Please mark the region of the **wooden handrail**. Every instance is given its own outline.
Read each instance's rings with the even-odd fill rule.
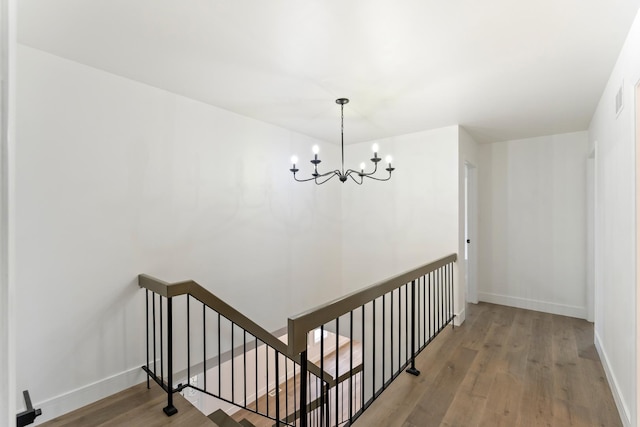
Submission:
[[[301,362],[299,354],[289,354],[288,350],[289,346],[285,343],[237,310],[216,296],[193,280],[171,283],[166,282],[145,274],[139,274],[138,279],[139,287],[144,288],[167,298],[171,298],[183,295],[189,295],[196,299],[254,336],[261,341],[300,365]],[[336,380],[329,374],[321,371],[319,367],[311,362],[307,362],[307,370],[319,378],[322,378],[331,388],[336,384]]]
[[[307,348],[307,333],[335,319],[360,307],[365,304],[441,267],[457,260],[457,254],[454,253],[427,264],[389,278],[322,305],[299,314],[288,319],[288,342],[290,355],[298,354]]]

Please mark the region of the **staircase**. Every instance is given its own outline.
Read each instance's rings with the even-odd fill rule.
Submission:
[[[217,407],[202,411],[220,427],[325,426],[350,426],[403,371],[419,376],[414,359],[454,318],[454,265],[458,255],[453,254],[387,279],[339,299],[289,319],[286,338],[282,341],[192,280],[170,284],[146,275],[139,275],[139,287],[146,289],[147,361],[143,369],[167,394],[167,404],[162,410],[170,417],[178,412],[173,401],[174,394],[188,388],[241,409],[231,417]],[[173,339],[174,302],[179,304],[177,314],[180,318],[180,344],[176,346]],[[173,365],[178,359],[181,369]]]
[[[207,416],[219,427],[256,427],[256,426],[244,418],[240,421],[236,421],[219,408],[218,410]]]

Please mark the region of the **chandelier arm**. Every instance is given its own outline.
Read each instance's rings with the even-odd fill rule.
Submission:
[[[306,182],[314,180],[317,180],[317,178],[322,178],[330,175],[337,174],[339,173],[338,169],[333,171],[328,172],[321,174],[316,175],[318,176],[313,176],[309,178],[303,179],[299,179],[297,178],[295,172],[294,175],[294,179],[299,182]]]
[[[348,175],[356,184],[361,185],[362,185],[363,181],[363,177],[361,175],[360,177],[360,181],[359,181],[352,175],[350,174]]]
[[[378,162],[373,162],[374,164],[374,171],[370,174],[373,174],[377,172],[377,168]]]
[[[313,180],[317,179],[315,177],[304,179],[298,179],[294,173],[294,180],[298,182],[307,182]]]
[[[391,173],[388,174],[390,175],[386,178],[381,178],[365,175],[367,178],[379,181],[386,181],[390,180],[391,176]]]
[[[330,176],[324,180],[320,182],[319,183],[316,176],[315,183],[316,185],[320,185],[325,183],[332,179],[333,178],[338,175],[336,172],[336,171],[332,172],[331,171],[331,176]],[[328,174],[326,174],[322,176],[326,176]]]
[[[362,173],[358,171],[352,171],[359,174],[359,175],[368,176],[375,174],[377,171],[377,164],[376,162],[372,162],[374,163],[374,170],[372,172],[366,173]]]
[[[333,170],[335,171],[331,171],[321,174],[316,174],[318,175],[313,178],[320,178],[334,174],[338,173],[339,171],[337,170]]]
[[[371,177],[372,176],[377,172],[375,171],[368,173],[363,173],[357,172],[358,174],[359,175],[367,177]]]
[[[371,172],[367,173],[363,173],[363,172],[351,169],[348,169],[344,174],[345,176],[349,176],[352,173],[354,173],[358,175],[359,176],[365,176],[369,177],[377,172],[377,162],[372,162],[374,165],[374,170]]]

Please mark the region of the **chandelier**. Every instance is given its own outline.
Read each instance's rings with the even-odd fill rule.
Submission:
[[[337,176],[341,182],[345,183],[349,177],[360,186],[363,182],[364,178],[368,178],[380,181],[386,181],[391,178],[391,174],[394,169],[391,164],[392,159],[391,156],[386,156],[388,176],[384,178],[373,176],[378,171],[378,164],[382,159],[378,157],[378,145],[374,143],[373,148],[374,155],[370,160],[373,164],[373,170],[370,172],[365,172],[366,166],[364,162],[360,164],[360,171],[350,169],[344,170],[344,105],[350,101],[346,98],[338,98],[335,102],[340,105],[341,111],[341,148],[342,162],[341,169],[337,169],[329,172],[321,173],[318,170],[318,165],[322,162],[318,157],[319,149],[318,145],[314,145],[312,149],[314,157],[310,162],[314,168],[310,178],[300,179],[295,174],[300,170],[295,166],[299,159],[295,156],[291,157],[292,167],[290,170],[293,174],[294,179],[299,182],[313,181],[318,185],[322,184]]]

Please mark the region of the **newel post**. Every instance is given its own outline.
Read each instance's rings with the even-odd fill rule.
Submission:
[[[411,305],[411,366],[405,371],[411,374],[417,376],[420,374],[420,371],[416,369],[415,364],[416,348],[415,343],[416,335],[415,331],[416,317],[415,313],[416,311],[416,289],[415,280],[412,280]]]
[[[163,410],[167,416],[171,416],[177,413],[178,411],[173,404],[173,349],[172,316],[172,298],[168,296],[167,301],[167,354],[168,358],[167,363],[168,374],[167,383],[167,406]]]

